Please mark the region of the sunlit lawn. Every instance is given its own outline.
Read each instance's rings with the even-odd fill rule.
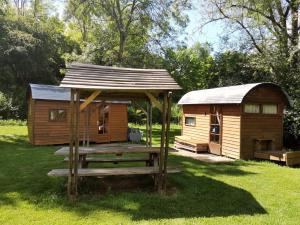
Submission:
[[[279,166],[273,163],[248,161],[239,161],[229,164],[209,164],[187,158],[175,156],[170,156],[170,163],[182,165],[184,169],[183,173],[169,176],[169,185],[172,191],[168,196],[162,197],[151,190],[142,188],[129,191],[109,191],[105,193],[99,192],[94,187],[82,187],[80,197],[76,203],[69,203],[66,197],[65,178],[47,177],[47,172],[53,168],[61,168],[65,166],[59,157],[52,155],[59,146],[41,147],[35,147],[28,144],[26,126],[0,126],[0,225],[13,224],[60,224],[64,225],[73,224],[218,224],[279,224],[300,224],[300,169],[296,169]],[[154,127],[155,143],[159,142],[159,128]],[[172,126],[173,133],[180,133],[179,127]],[[97,180],[93,182],[101,182]]]

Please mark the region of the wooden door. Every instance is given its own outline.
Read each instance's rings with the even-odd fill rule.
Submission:
[[[109,104],[99,104],[97,112],[98,110],[97,129],[97,141],[100,142],[109,142],[110,140],[110,128],[109,124],[110,118],[110,108]]]
[[[210,134],[209,151],[214,154],[219,155],[221,155],[221,151],[222,125],[222,120],[221,107],[219,106],[213,106],[211,107],[210,122]]]

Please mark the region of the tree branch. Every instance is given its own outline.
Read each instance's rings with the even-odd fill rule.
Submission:
[[[224,13],[224,12],[218,4],[215,4],[215,5],[220,13],[224,16],[224,18],[235,21],[238,25],[242,27],[245,32],[247,33],[256,49],[257,49],[259,53],[263,53],[262,49],[259,46],[256,41],[254,37],[245,25],[240,21],[238,19],[232,18]]]

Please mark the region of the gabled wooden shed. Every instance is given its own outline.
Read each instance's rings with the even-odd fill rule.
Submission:
[[[208,151],[217,155],[222,155],[237,159],[253,159],[256,151],[279,151],[283,149],[283,112],[285,107],[290,105],[289,97],[279,86],[271,83],[256,83],[249,84],[217,88],[196,91],[192,91],[184,95],[177,104],[182,105],[183,111],[183,115],[182,136],[176,137],[175,143],[178,148],[184,148],[195,151]]]
[[[31,145],[43,145],[64,144],[69,143],[70,135],[69,136],[70,124],[70,102],[71,90],[68,88],[50,85],[30,84],[28,95],[28,134]],[[128,119],[127,106],[131,101],[117,101],[113,100],[107,101],[97,100],[99,101],[94,101],[84,110],[80,114],[80,140],[83,141],[83,140],[97,143],[121,141],[127,141]]]

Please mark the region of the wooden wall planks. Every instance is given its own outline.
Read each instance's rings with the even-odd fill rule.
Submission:
[[[31,116],[28,116],[28,127],[30,144],[38,145],[65,144],[69,142],[69,129],[70,103],[66,101],[37,100],[36,100],[34,100],[34,104],[29,103],[32,107]],[[104,135],[99,135],[97,126],[98,114],[99,112],[97,108],[100,103],[92,103],[88,106],[91,112],[90,123],[90,141],[97,143],[115,141],[127,141],[127,125],[128,121],[127,114],[127,104],[110,104],[111,108],[109,127],[110,127],[110,134]],[[67,118],[63,121],[49,121],[49,109],[64,109],[67,113]],[[80,120],[79,127],[81,140],[83,139],[83,135],[85,123],[84,110],[80,115]]]

